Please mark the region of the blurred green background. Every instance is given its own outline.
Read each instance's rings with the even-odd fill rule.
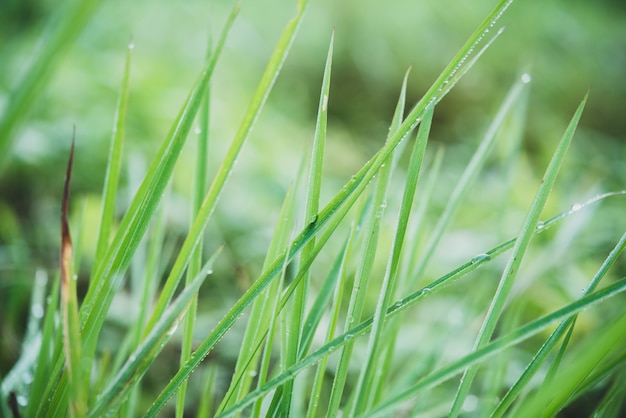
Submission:
[[[76,151],[73,184],[73,213],[95,228],[82,231],[82,271],[88,272],[94,247],[99,203],[115,107],[122,76],[126,48],[132,38],[134,45],[123,182],[125,194],[119,197],[119,214],[123,213],[134,187],[169,128],[202,66],[209,32],[216,36],[233,2],[189,0],[183,2],[102,0],[82,32],[58,59],[25,118],[8,139],[12,144],[0,172],[0,276],[1,336],[0,374],[4,375],[19,355],[31,286],[38,268],[54,276],[58,262],[60,198],[72,130],[76,125]],[[282,198],[311,142],[324,62],[331,33],[335,29],[335,49],[329,105],[329,131],[323,204],[383,144],[404,72],[410,65],[409,104],[418,100],[496,2],[492,0],[442,0],[381,2],[374,0],[311,0],[305,20],[268,102],[242,154],[210,228],[208,249],[227,241],[232,274],[214,292],[214,301],[227,294],[227,302],[256,275]],[[515,184],[510,225],[504,227],[505,234],[514,234],[537,186],[537,182],[579,101],[590,88],[590,100],[547,211],[550,216],[595,193],[626,188],[626,3],[622,0],[587,1],[577,0],[517,0],[504,18],[505,32],[441,104],[435,114],[430,153],[439,145],[446,145],[445,173],[438,202],[445,205],[447,194],[509,87],[525,71],[532,79],[519,179]],[[295,11],[295,0],[244,0],[212,82],[211,161],[217,164],[229,144],[278,37]],[[47,0],[0,0],[0,116],[8,108],[12,95],[66,5]],[[179,164],[168,203],[169,235],[176,246],[188,225],[194,145],[190,140]],[[487,173],[481,188],[458,217],[458,228],[470,231],[469,237],[458,235],[450,239],[469,239],[470,252],[485,248],[478,235],[495,217],[490,201],[495,193]],[[602,260],[617,238],[615,230],[623,229],[623,201],[615,200],[599,213],[586,241],[585,254]],[[434,269],[433,274],[457,265],[456,261]],[[626,273],[623,262],[617,272]]]

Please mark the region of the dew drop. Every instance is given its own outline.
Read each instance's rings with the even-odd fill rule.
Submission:
[[[539,222],[536,227],[537,230],[540,230],[544,228],[545,226],[544,222]]]
[[[327,109],[328,97],[329,96],[325,94],[323,97],[322,111],[325,112]]]
[[[20,406],[24,407],[26,406],[28,402],[26,397],[22,395],[18,395],[16,398],[17,401]]]
[[[526,84],[528,84],[531,80],[531,76],[527,73],[523,73],[521,77],[521,81]]]
[[[580,205],[582,204],[576,203],[571,206],[571,211],[574,212],[578,211],[579,210],[584,206]]]
[[[483,253],[484,254],[480,254],[473,258],[471,262],[473,264],[475,264],[490,260],[491,259],[490,255]]]
[[[198,126],[197,125],[194,129],[194,133],[197,135],[201,134],[201,132],[202,132],[200,127]]]
[[[213,274],[213,271],[210,267],[206,272],[207,275],[209,275]]]
[[[250,377],[254,377],[253,378],[257,376],[257,371],[255,370],[250,370],[248,373]]]
[[[36,304],[32,306],[31,311],[33,317],[38,319],[43,317],[44,311],[43,307],[39,304]]]
[[[422,294],[425,295],[430,293],[431,291],[432,290],[428,287],[426,287],[422,289]]]

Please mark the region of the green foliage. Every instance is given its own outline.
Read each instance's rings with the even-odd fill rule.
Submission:
[[[441,128],[449,115],[448,102],[483,61],[503,40],[503,18],[515,32],[526,4],[511,14],[512,0],[498,1],[431,85],[422,83],[424,94],[405,112],[414,95],[407,70],[392,114],[377,114],[377,122],[389,126],[386,141],[357,145],[336,140],[347,131],[361,136],[372,121],[343,126],[334,107],[346,101],[342,77],[341,30],[316,35],[330,41],[325,64],[314,62],[316,79],[317,114],[314,125],[308,118],[296,129],[283,121],[282,113],[296,123],[305,101],[302,86],[290,79],[289,52],[301,57],[298,33],[318,6],[299,0],[281,35],[272,28],[275,46],[257,51],[267,62],[264,70],[238,65],[233,53],[249,15],[261,2],[212,10],[224,23],[206,56],[194,48],[201,70],[182,105],[175,109],[169,134],[150,126],[143,133],[160,133],[164,139],[152,151],[141,146],[134,99],[142,112],[141,95],[157,87],[131,77],[138,56],[127,51],[98,210],[84,202],[82,216],[71,219],[82,193],[68,194],[73,158],[75,179],[86,171],[79,124],[76,154],[72,146],[63,201],[61,269],[49,287],[42,268],[33,281],[27,325],[19,351],[9,368],[3,353],[0,410],[7,416],[155,416],[165,410],[179,416],[373,416],[408,415],[552,416],[591,397],[590,413],[618,416],[622,410],[626,328],[623,299],[626,283],[620,257],[625,247],[622,186],[605,190],[625,177],[622,172],[600,184],[591,172],[583,179],[569,176],[582,161],[569,162],[567,151],[589,140],[583,110],[592,101],[585,95],[566,128],[565,117],[553,117],[564,132],[559,143],[552,128],[531,133],[529,121],[536,117],[529,74],[510,64],[506,66],[507,79],[517,78],[508,92],[484,90],[489,99],[504,97],[496,112],[461,113],[453,123],[463,127],[457,143],[440,144],[455,129]],[[52,76],[100,2],[75,1],[53,22],[51,35],[11,94],[0,122],[3,175],[10,178],[24,151],[9,152]],[[24,246],[0,244],[0,249],[14,265],[13,287],[28,263],[41,264],[10,205],[1,203],[0,219],[17,225],[0,231],[2,240],[20,240]],[[19,329],[20,292],[7,284],[8,295],[19,302],[2,304],[2,329]],[[525,146],[522,139],[538,135],[551,150],[548,158]],[[294,156],[293,137],[312,137],[304,156]],[[241,96],[254,74],[261,76],[247,106]],[[368,71],[395,61],[383,55],[368,57]],[[474,132],[487,125],[471,157]],[[288,187],[284,169],[297,172]],[[438,48],[434,37],[421,47]],[[197,125],[197,142],[188,141]],[[537,179],[533,166],[546,173]],[[256,149],[255,161],[245,147]],[[225,96],[224,83],[233,83]]]

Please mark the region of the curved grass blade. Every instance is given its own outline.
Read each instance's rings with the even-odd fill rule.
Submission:
[[[168,308],[145,339],[133,353],[108,386],[98,398],[96,402],[90,410],[88,416],[96,418],[106,414],[122,402],[131,390],[155,359],[158,354],[175,331],[181,318],[187,310],[193,298],[206,278],[210,273],[214,262],[220,252],[221,248],[205,263],[198,275],[190,282]]]
[[[74,152],[74,139],[73,137],[68,161],[63,194],[61,222],[61,301],[62,321],[65,361],[68,377],[70,396],[70,404],[69,409],[71,417],[84,417],[87,409],[86,396],[86,385],[83,379],[83,366],[81,352],[82,350],[78,319],[78,304],[76,290],[76,278],[74,268],[73,249],[68,220],[70,185]]]
[[[571,332],[575,323],[576,315],[562,322],[546,341],[528,365],[522,374],[501,400],[494,411],[491,414],[492,417],[500,417],[504,415],[511,404],[519,395],[544,362],[551,351],[566,333]],[[600,281],[615,262],[617,258],[626,247],[626,234],[624,234],[604,262],[588,286],[583,293],[582,296],[589,294],[596,289]]]
[[[369,331],[374,321],[370,318],[341,335],[306,357],[291,368],[273,379],[264,386],[252,392],[245,398],[219,416],[229,416],[243,409],[256,399],[275,389],[285,381],[294,377],[308,367],[314,364],[340,348],[347,342]],[[394,318],[425,297],[432,295],[464,276],[486,264],[496,257],[511,249],[516,242],[515,238],[499,245],[467,262],[461,266],[427,285],[423,288],[400,300],[387,309],[387,320]],[[541,234],[566,218],[587,206],[611,197],[622,196],[626,195],[625,191],[613,192],[599,195],[583,203],[574,210],[565,211],[543,222],[540,228],[537,228],[537,233]],[[461,373],[461,369],[455,373]]]
[[[539,218],[556,179],[560,167],[575,131],[588,97],[588,93],[579,105],[556,150],[550,162],[522,226],[511,256],[504,270],[497,289],[482,326],[479,332],[474,346],[474,350],[481,348],[490,340],[494,330],[503,310],[521,263],[523,257],[538,224]],[[461,380],[450,414],[454,418],[458,415],[478,369],[477,366],[472,366],[465,372]]]
[[[10,149],[15,138],[14,131],[26,117],[37,96],[41,93],[53,72],[59,59],[63,56],[64,52],[78,36],[100,4],[102,0],[77,0],[70,3],[67,7],[59,11],[58,19],[49,32],[44,34],[45,42],[37,53],[35,59],[17,88],[12,92],[7,106],[0,121],[0,174],[11,153]]]
[[[424,96],[415,106],[399,128],[381,150],[369,161],[362,168],[318,214],[315,222],[307,225],[293,241],[291,247],[272,263],[261,275],[242,297],[237,301],[198,348],[187,364],[188,368],[181,369],[161,393],[148,413],[154,415],[163,407],[164,403],[181,383],[213,348],[241,314],[270,282],[279,274],[285,258],[290,261],[314,235],[332,219],[336,213],[347,213],[344,205],[352,205],[356,199],[352,197],[355,192],[358,196],[403,139],[419,122],[427,105],[433,101],[439,102],[448,91],[444,88],[444,82],[449,81],[450,76],[472,64],[472,60],[468,61],[477,46],[512,2],[512,0],[501,0],[481,24],[476,32],[461,49]],[[193,246],[194,238],[190,235],[191,240],[186,241],[180,254],[187,258]],[[182,260],[173,277],[179,276],[184,264]],[[202,214],[210,215],[212,208],[208,206]],[[198,219],[198,226],[203,225],[202,219]],[[212,193],[210,190],[205,203]],[[300,1],[302,6],[307,1]],[[170,287],[175,287],[173,282]],[[214,200],[216,196],[209,200]]]

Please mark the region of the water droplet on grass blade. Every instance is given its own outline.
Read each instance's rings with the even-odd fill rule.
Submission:
[[[473,258],[471,261],[472,264],[475,264],[490,260],[491,258],[492,257],[488,254],[485,253],[481,254],[480,254]]]
[[[31,312],[34,318],[39,318],[43,317],[44,311],[43,307],[39,304],[32,305]]]
[[[541,221],[537,224],[536,229],[539,230],[540,230],[544,228],[545,226],[544,222]]]
[[[531,76],[527,73],[523,73],[521,77],[522,82],[528,84],[531,80]]]
[[[575,212],[579,210],[583,207],[583,205],[578,203],[576,203],[571,206],[571,211],[574,212]]]

